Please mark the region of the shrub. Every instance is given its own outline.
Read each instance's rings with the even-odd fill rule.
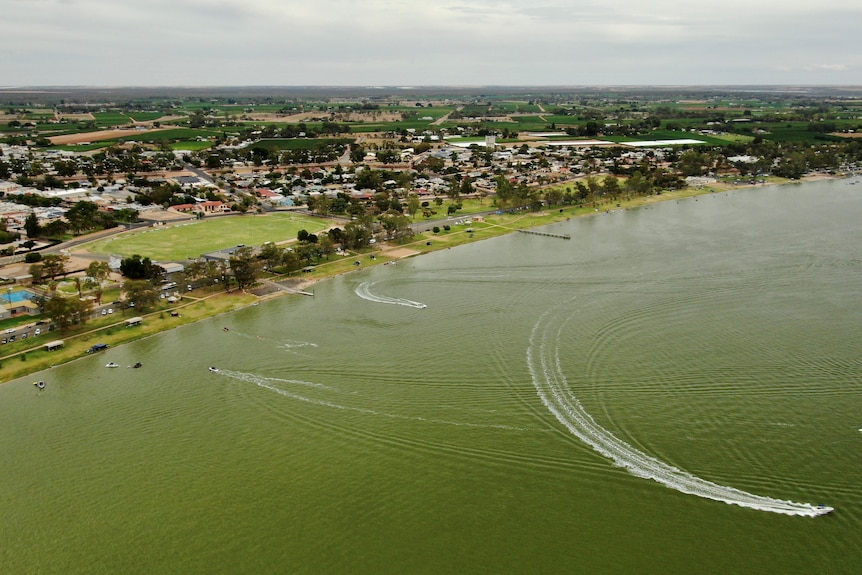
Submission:
[[[42,254],[38,252],[33,252],[25,254],[25,263],[34,263],[38,262],[42,260]]]
[[[440,228],[438,226],[434,226],[432,230],[434,234],[438,234],[440,232]]]

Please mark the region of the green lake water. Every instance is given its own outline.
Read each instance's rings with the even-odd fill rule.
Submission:
[[[715,194],[574,220],[548,227],[572,240],[515,234],[345,275],[315,286],[315,297],[288,296],[185,327],[0,386],[0,574],[233,573],[653,573],[852,574],[862,572],[862,298],[862,188],[841,180]],[[820,503],[835,507],[834,513],[815,517]],[[41,392],[31,384],[36,378],[47,381]]]

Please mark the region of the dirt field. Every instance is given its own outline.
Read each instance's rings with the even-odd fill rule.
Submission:
[[[383,250],[384,256],[391,257],[397,259],[408,257],[419,254],[420,252],[411,249],[405,248],[396,248],[389,250],[390,249]]]
[[[84,142],[93,142],[123,137],[129,137],[133,139],[137,135],[143,133],[139,130],[131,129],[116,129],[112,130],[104,130],[85,133],[56,136],[49,138],[52,144],[57,145],[61,145],[76,144]],[[158,129],[152,129],[147,131],[155,131],[167,129],[168,128],[162,128]]]

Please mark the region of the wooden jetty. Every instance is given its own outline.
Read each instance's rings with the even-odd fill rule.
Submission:
[[[559,234],[530,230],[519,229],[518,232],[529,234],[551,237],[569,240],[571,239],[571,236],[567,234]]]

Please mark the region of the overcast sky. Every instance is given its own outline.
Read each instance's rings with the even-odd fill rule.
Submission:
[[[551,85],[862,84],[862,3],[858,0],[532,0],[3,0],[0,12],[0,86],[112,85],[125,86],[334,85],[338,86],[501,85]]]

